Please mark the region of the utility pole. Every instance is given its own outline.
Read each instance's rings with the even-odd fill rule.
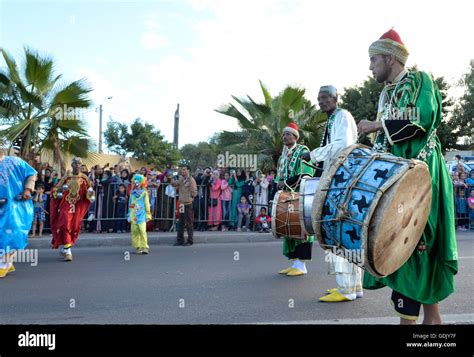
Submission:
[[[174,121],[174,136],[173,145],[177,150],[178,148],[179,130],[179,120],[180,116],[179,111],[179,102],[177,105],[177,108],[175,112]]]
[[[99,147],[98,149],[99,153],[102,153],[102,111],[102,104],[100,104],[99,109]]]
[[[103,108],[102,104],[100,104],[99,109],[99,142],[98,151],[99,153],[103,153],[102,146],[102,134],[103,132],[102,125],[103,127],[102,122]],[[109,100],[113,98],[114,97],[111,96],[107,97],[107,100]]]

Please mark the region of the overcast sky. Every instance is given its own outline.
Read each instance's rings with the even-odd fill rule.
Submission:
[[[444,77],[453,84],[468,68],[470,59],[474,58],[473,1],[414,1],[288,0],[282,1],[260,0],[246,0],[100,1],[36,1],[0,0],[0,44],[16,58],[21,58],[23,46],[29,46],[53,57],[57,64],[56,70],[70,80],[87,77],[95,90],[92,95],[96,107],[102,102],[106,121],[111,115],[116,121],[129,122],[138,117],[158,127],[170,142],[173,138],[173,117],[177,102],[181,105],[180,145],[205,141],[216,131],[238,129],[235,120],[216,113],[214,109],[231,100],[231,95],[242,96],[248,94],[262,102],[258,79],[263,80],[274,96],[288,84],[306,87],[309,99],[315,102],[320,85],[333,84],[342,92],[343,88],[359,84],[369,76],[368,45],[394,26],[410,51],[407,66],[415,64],[421,69]],[[98,114],[93,107],[87,114],[90,136],[98,140]]]

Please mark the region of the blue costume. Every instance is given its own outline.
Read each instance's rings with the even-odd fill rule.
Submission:
[[[35,176],[37,172],[24,161],[16,157],[5,156],[0,162],[0,199],[6,199],[6,203],[0,204],[0,257],[6,252],[12,250],[20,250],[26,248],[28,241],[28,234],[32,224],[34,211],[33,202],[30,200],[25,201],[15,199],[23,193],[25,184],[28,177]]]
[[[147,221],[151,220],[150,202],[147,190],[147,179],[142,175],[134,175],[132,182],[134,186],[130,194],[129,203],[129,210],[127,215],[127,219],[131,226],[132,245],[136,250],[138,254],[148,254],[149,247],[147,239],[146,224]]]

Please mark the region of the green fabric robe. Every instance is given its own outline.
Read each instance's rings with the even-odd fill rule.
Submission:
[[[314,176],[314,168],[303,163],[301,159],[302,154],[309,152],[309,150],[305,145],[296,144],[296,146],[285,155],[282,154],[278,162],[277,175],[274,181],[278,184],[281,180],[285,181],[290,178],[303,174],[307,174],[310,176]],[[314,242],[314,235],[310,235],[305,243],[304,241],[286,238],[283,239],[283,255],[289,258],[289,254],[295,251],[296,247],[301,244]],[[297,192],[299,192],[299,184],[292,188]],[[290,191],[286,185],[285,187],[285,191]]]
[[[240,201],[242,194],[242,187],[244,186],[245,182],[244,180],[240,181],[237,179],[236,181],[233,176],[228,181],[229,185],[232,185],[232,197],[230,211],[229,219],[229,223],[230,227],[236,227],[237,225],[238,216],[237,207],[240,202]]]
[[[440,142],[436,134],[436,128],[441,124],[441,94],[430,76],[422,71],[400,74],[401,80],[385,87],[381,95],[378,120],[382,120],[383,130],[378,132],[374,145],[375,150],[388,151],[397,156],[410,159],[415,158],[425,161],[428,166],[432,181],[432,202],[429,218],[420,242],[427,250],[416,249],[407,262],[396,272],[384,278],[378,279],[365,272],[363,286],[367,289],[375,289],[387,286],[400,293],[423,304],[433,304],[442,300],[454,292],[454,275],[458,272],[457,247],[454,220],[454,208],[452,183],[442,155]]]

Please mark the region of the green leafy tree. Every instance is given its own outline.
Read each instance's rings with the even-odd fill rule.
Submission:
[[[443,151],[454,149],[466,149],[468,145],[460,143],[460,138],[472,136],[473,124],[473,116],[472,111],[473,101],[472,66],[471,72],[465,75],[463,82],[466,86],[466,92],[462,99],[460,105],[454,107],[454,102],[448,93],[450,86],[443,77],[433,77],[435,82],[439,89],[442,97],[442,122],[438,128],[437,134],[440,139]],[[343,89],[345,93],[341,96],[342,102],[342,107],[350,111],[353,115],[357,122],[362,119],[376,120],[378,102],[380,94],[384,86],[384,83],[379,83],[370,76],[363,84]],[[371,145],[369,139],[364,135],[359,141],[367,145]],[[418,68],[414,66],[408,69],[415,72]]]
[[[384,83],[378,83],[374,78],[370,77],[364,81],[362,85],[357,85],[353,87],[344,88],[344,92],[341,96],[341,107],[349,111],[353,116],[357,122],[363,119],[372,120],[372,121],[376,119],[378,102]]]
[[[218,145],[214,143],[200,142],[196,144],[186,144],[180,149],[181,155],[184,159],[188,160],[192,170],[194,170],[199,167],[203,168],[206,167],[215,167],[216,165],[217,156],[221,153],[221,151]]]
[[[241,130],[234,132],[224,131],[218,135],[217,143],[223,148],[235,154],[236,153],[258,154],[259,166],[265,170],[276,167],[282,148],[282,131],[292,120],[300,127],[300,143],[307,145],[312,149],[320,144],[327,116],[317,110],[315,106],[305,97],[305,89],[288,86],[274,98],[260,80],[260,85],[264,100],[261,104],[248,96],[242,99],[232,95],[234,102],[219,107],[216,111],[237,120]]]
[[[16,147],[19,152],[19,156],[28,161],[45,149],[52,149],[54,162],[59,164],[64,175],[65,169],[64,154],[86,157],[90,144],[83,116],[83,110],[91,106],[89,94],[92,90],[84,78],[73,82],[66,82],[62,80],[62,75],[56,75],[54,69],[54,62],[52,58],[44,56],[29,48],[25,48],[22,68],[20,69],[14,60],[4,49],[0,50],[4,60],[6,67],[0,69],[0,125],[7,128],[0,131],[0,135],[4,137],[10,147]]]
[[[453,107],[454,102],[448,93],[450,86],[445,80],[444,77],[439,77],[434,80],[440,92],[442,97],[442,121],[437,130],[437,134],[441,144],[442,151],[444,152],[451,149],[455,149],[458,147],[459,131],[458,124],[451,114]]]
[[[463,77],[459,83],[464,87],[464,93],[453,110],[452,117],[446,122],[445,127],[440,136],[441,141],[443,136],[448,136],[451,138],[446,146],[446,149],[469,150],[467,149],[474,150],[474,60],[471,60],[469,70]]]
[[[164,140],[164,138],[159,129],[148,123],[142,123],[139,117],[129,127],[125,124],[117,122],[112,120],[107,123],[107,127],[104,133],[105,142],[109,150],[120,155],[130,154],[135,158],[157,166],[158,168],[162,168],[176,164],[181,157],[179,150],[175,149],[172,144]]]

